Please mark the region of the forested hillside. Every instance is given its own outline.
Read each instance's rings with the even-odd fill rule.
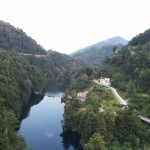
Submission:
[[[137,92],[149,92],[150,88],[150,30],[148,30],[132,39],[127,46],[122,49],[122,51],[121,51],[116,54],[111,55],[111,57],[109,57],[105,60],[105,64],[104,69],[100,70],[99,74],[101,74],[104,76],[108,76],[112,78],[112,82],[114,86],[123,91],[124,91],[128,90],[126,88],[127,83],[132,81],[132,84],[134,84]]]
[[[25,33],[21,30],[15,28],[9,24],[2,21],[0,21],[0,149],[9,150],[27,150],[26,146],[22,138],[17,135],[17,129],[19,125],[19,121],[18,120],[21,114],[22,107],[28,104],[28,100],[32,93],[40,93],[46,85],[47,80],[55,81],[56,84],[67,87],[66,94],[64,98],[65,104],[65,108],[64,119],[62,123],[64,130],[73,130],[78,131],[81,135],[81,142],[84,146],[85,150],[97,149],[124,150],[142,150],[149,150],[150,137],[149,125],[141,121],[138,116],[141,115],[150,118],[150,37],[150,30],[147,30],[131,40],[128,45],[122,48],[122,46],[109,45],[99,48],[104,48],[106,53],[107,49],[114,52],[104,61],[104,66],[100,68],[94,69],[91,67],[85,67],[85,64],[79,61],[76,61],[68,55],[58,53],[51,50],[46,51]],[[109,90],[99,86],[93,82],[93,79],[101,77],[111,77],[111,83],[123,96],[128,102],[128,107],[123,109],[117,102]],[[98,51],[95,47],[97,57],[90,57],[95,60],[94,65],[98,65],[99,59]],[[80,91],[88,96],[82,101],[78,99],[77,95],[81,95]]]
[[[67,73],[68,73],[70,69],[77,68],[84,65],[84,64],[74,60],[74,59],[69,56],[55,52],[51,50],[47,51],[47,52],[38,44],[31,38],[24,33],[21,29],[16,29],[11,25],[0,20],[0,149],[9,150],[22,150],[27,149],[21,137],[17,136],[17,129],[20,124],[18,120],[20,118],[21,112],[23,107],[28,104],[28,101],[32,93],[37,93],[35,94],[41,93],[46,86],[46,82],[49,80],[55,81],[55,83],[64,86],[69,78]]]
[[[150,146],[150,140],[149,123],[141,120],[138,115],[141,115],[145,117],[150,118],[150,39],[150,30],[148,30],[143,33],[137,36],[130,41],[128,45],[123,48],[118,53],[114,53],[109,57],[105,61],[103,67],[98,69],[92,70],[92,68],[85,69],[79,70],[71,74],[71,82],[65,97],[65,111],[63,123],[65,130],[70,129],[68,130],[78,131],[81,135],[81,142],[84,146],[85,150],[97,149],[122,150],[134,150],[132,149],[141,150],[149,150]],[[107,77],[111,78],[111,86],[115,87],[127,102],[129,107],[124,108],[119,105],[114,97],[111,93],[109,89],[106,89],[92,82],[93,77]],[[85,99],[82,99],[86,92],[88,93]],[[88,91],[90,87],[92,90]]]
[[[128,98],[131,105],[133,109],[134,109],[140,114],[142,114],[147,117],[150,118],[150,30],[146,30],[145,32],[138,35],[131,40],[127,46],[122,49],[122,51],[121,51],[116,54],[111,55],[111,57],[107,58],[105,61],[105,65],[102,70],[101,68],[99,71],[99,76],[106,76],[111,78],[112,80],[112,85],[122,92],[125,97]]]
[[[72,57],[76,59],[82,60],[83,61],[89,65],[95,67],[103,66],[102,65],[102,63],[105,58],[110,55],[114,52],[116,52],[120,50],[121,48],[122,47],[127,44],[127,40],[124,39],[120,37],[113,37],[115,38],[111,38],[107,40],[100,42],[90,46],[77,51],[71,54]]]
[[[8,52],[0,49],[0,130],[0,149],[10,150],[10,149],[14,150],[19,149],[24,149],[25,145],[20,137],[17,136],[16,132],[16,128],[18,128],[19,122],[17,119],[20,117],[21,111],[23,106],[27,104],[30,97],[31,93],[37,91],[41,91],[44,87],[46,82],[45,81],[44,74],[39,69],[35,67],[30,65],[26,59],[14,52]]]
[[[7,107],[10,109],[14,110],[16,115],[19,116],[21,110],[21,106],[27,104],[27,100],[28,100],[31,94],[31,92],[37,91],[41,91],[43,89],[45,82],[44,76],[42,72],[35,67],[30,65],[26,59],[16,53],[9,53],[5,51],[1,50],[0,51],[0,97],[6,100],[5,102]]]
[[[117,102],[110,90],[104,88],[92,82],[92,78],[93,80],[95,75],[95,71],[91,68],[86,68],[72,72],[69,87],[66,92],[66,97],[64,98],[65,102],[65,110],[63,124],[64,130],[71,130],[79,132],[81,135],[81,142],[85,149],[85,150],[89,150],[94,149],[92,150],[103,148],[103,149],[118,150],[134,150],[132,149],[140,150],[145,148],[145,150],[149,150],[149,142],[150,142],[149,138],[150,134],[148,130],[149,130],[149,124],[140,120],[139,115],[144,115],[145,117],[149,117],[150,111],[150,107],[149,103],[150,99],[148,96],[138,95],[132,95],[128,96],[128,107],[122,108]],[[91,90],[83,100],[81,100],[85,93],[89,91],[90,88]],[[77,96],[80,94],[80,97]]]
[[[44,48],[38,44],[37,44],[35,40],[34,40],[25,33],[22,29],[16,28],[11,25],[10,24],[0,20],[0,48],[2,48],[8,51],[12,51],[12,50],[16,51],[20,53],[24,53],[39,54],[46,54],[46,52]]]
[[[36,66],[41,69],[44,74],[46,79],[50,80],[55,81],[55,83],[62,86],[66,86],[67,85],[66,83],[69,77],[69,71],[75,68],[80,68],[81,66],[85,66],[85,64],[79,61],[75,61],[74,59],[69,56],[65,54],[63,54],[50,50],[48,52],[47,50],[47,55],[44,57],[42,57],[38,58],[32,55],[33,56],[25,56],[31,65],[32,65]]]

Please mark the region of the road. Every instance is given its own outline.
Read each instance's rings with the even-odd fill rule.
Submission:
[[[123,99],[122,98],[118,93],[115,88],[111,87],[110,88],[110,89],[117,100],[120,104],[120,105],[127,106],[128,105],[126,101]]]
[[[128,106],[127,102],[123,99],[122,98],[118,93],[116,89],[112,87],[108,88],[110,89],[117,100],[120,104],[120,105],[127,106]],[[141,115],[139,115],[139,118],[144,121],[148,123],[150,123],[150,119],[145,117]],[[97,83],[97,84],[101,85],[98,81],[94,79],[93,82]]]
[[[112,87],[108,88],[110,89],[117,100],[120,104],[120,105],[127,106],[128,105],[126,101],[123,99],[122,98],[118,93],[116,89]],[[98,81],[94,79],[93,82],[97,83],[97,84],[101,85]]]

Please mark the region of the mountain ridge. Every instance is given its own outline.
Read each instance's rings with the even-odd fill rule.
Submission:
[[[98,48],[100,48],[106,45],[111,45],[109,44],[114,45],[116,45],[122,43],[124,45],[126,45],[128,42],[129,41],[120,36],[114,36],[116,37],[109,38],[105,40],[103,40],[94,44],[90,45],[75,51],[69,55],[72,56],[76,53],[79,52],[84,52],[85,50],[96,46]]]
[[[97,67],[101,66],[102,65],[102,61],[114,51],[115,51],[115,52],[120,50],[121,48],[122,47],[128,43],[128,41],[123,38],[119,36],[115,36],[117,37],[113,37],[103,41],[97,43],[84,48],[76,51],[69,55],[72,57],[76,59],[82,60],[83,61],[90,66]]]
[[[39,54],[46,54],[46,50],[33,39],[25,33],[22,29],[16,28],[12,25],[8,23],[1,20],[0,21],[0,47],[8,51],[16,51],[20,53],[24,53]]]

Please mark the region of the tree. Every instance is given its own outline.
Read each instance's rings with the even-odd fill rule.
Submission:
[[[105,147],[105,143],[102,136],[98,133],[94,133],[92,137],[90,139],[86,145],[85,143],[85,150],[107,150],[106,145]]]
[[[83,74],[82,80],[83,79],[85,82],[86,80],[87,82],[88,78],[87,74]]]
[[[135,84],[131,81],[129,81],[127,85],[127,93],[129,97],[132,96],[134,96],[136,92]]]
[[[26,145],[22,137],[18,136],[16,132],[16,128],[18,128],[18,124],[19,122],[16,117],[12,110],[9,111],[7,110],[4,104],[5,100],[0,98],[0,149],[3,150],[1,149],[10,150],[27,150],[27,149]]]
[[[117,48],[118,48],[116,44],[114,47],[113,45],[113,52],[116,53]]]
[[[98,78],[97,77],[97,74],[95,70],[93,70],[92,74],[94,79]]]
[[[142,72],[139,78],[140,82],[140,85],[145,92],[149,92],[147,91],[150,90],[150,69],[143,71]]]

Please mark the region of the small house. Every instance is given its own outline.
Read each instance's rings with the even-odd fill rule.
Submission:
[[[99,81],[101,85],[105,86],[109,86],[110,84],[110,78],[101,77]]]

